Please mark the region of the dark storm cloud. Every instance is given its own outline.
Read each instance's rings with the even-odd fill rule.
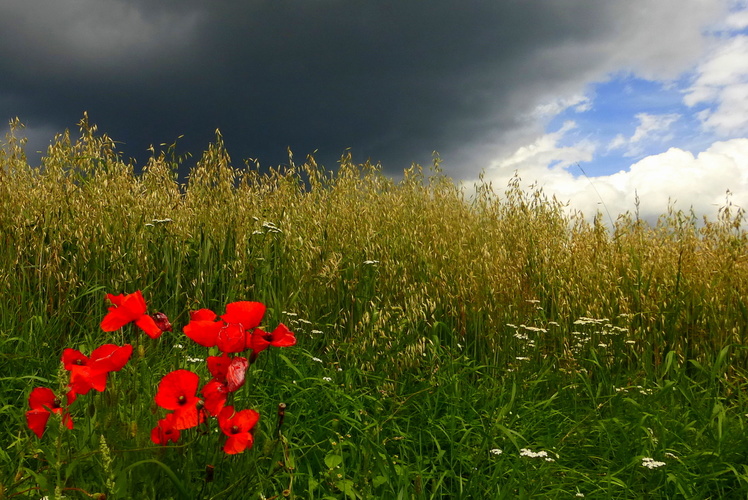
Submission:
[[[541,99],[599,69],[600,61],[611,57],[604,47],[638,22],[622,2],[572,1],[564,2],[534,1],[480,2],[428,1],[353,2],[344,0],[171,2],[92,0],[67,4],[56,0],[9,0],[0,7],[0,75],[0,117],[18,116],[32,128],[71,129],[86,110],[100,130],[125,143],[120,150],[143,163],[148,145],[172,141],[184,133],[179,149],[199,155],[219,127],[236,165],[244,158],[258,158],[263,165],[282,163],[290,146],[297,158],[319,149],[318,159],[330,167],[345,149],[351,147],[355,159],[381,161],[385,169],[397,173],[412,162],[429,163],[432,151],[439,151],[448,164],[458,165],[462,159],[453,156],[475,144],[496,141],[522,126],[521,119]]]

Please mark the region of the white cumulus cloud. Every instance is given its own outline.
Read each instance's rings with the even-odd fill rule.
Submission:
[[[741,138],[713,143],[710,147],[696,155],[678,148],[672,148],[660,154],[648,156],[615,174],[590,178],[576,175],[574,164],[589,159],[595,150],[593,145],[581,142],[573,146],[562,147],[557,144],[572,125],[568,125],[556,132],[542,136],[530,145],[519,149],[509,158],[494,163],[485,173],[484,180],[492,183],[499,193],[517,172],[525,187],[535,184],[561,201],[569,201],[571,210],[580,210],[589,220],[597,212],[609,213],[613,220],[619,214],[635,210],[635,198],[639,195],[639,216],[652,222],[667,211],[669,205],[687,211],[692,208],[697,215],[715,219],[719,208],[727,203],[727,191],[733,205],[748,209],[748,139]]]
[[[723,136],[734,134],[748,134],[748,36],[738,35],[734,37],[722,40],[718,43],[707,58],[698,66],[693,83],[684,96],[684,103],[691,107],[702,105],[707,107],[698,114],[705,129],[714,131]]]
[[[622,133],[615,136],[608,146],[608,151],[628,147],[623,156],[637,156],[641,151],[641,144],[647,142],[663,142],[671,139],[672,135],[670,132],[671,125],[682,117],[676,113],[660,115],[655,115],[647,113],[638,113],[635,116],[639,123],[631,138],[625,138]]]

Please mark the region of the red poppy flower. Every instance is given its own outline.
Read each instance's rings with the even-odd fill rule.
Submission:
[[[101,325],[102,330],[108,332],[115,331],[129,323],[133,322],[148,335],[152,338],[157,338],[165,331],[171,331],[171,325],[166,317],[163,313],[155,313],[155,318],[146,314],[147,306],[140,290],[131,294],[125,295],[118,295],[106,294],[106,297],[113,305],[109,307],[109,311],[102,320]]]
[[[198,375],[190,371],[181,369],[166,374],[160,382],[158,390],[154,398],[157,405],[168,410],[174,410],[173,428],[177,430],[182,430],[194,427],[206,419],[202,407],[203,403],[196,395],[199,383]]]
[[[296,339],[293,333],[281,322],[273,331],[269,333],[257,328],[252,333],[248,338],[247,347],[253,350],[255,356],[270,346],[279,347],[288,347],[296,344]]]
[[[62,359],[65,369],[71,372],[70,382],[69,386],[74,393],[81,394],[87,394],[92,387],[100,392],[105,390],[108,372],[121,370],[128,361],[132,353],[132,347],[129,343],[124,346],[119,346],[112,344],[104,344],[92,352],[90,358],[86,356],[77,350],[68,348],[63,351]]]
[[[217,346],[223,353],[233,353],[240,352],[246,349],[249,332],[259,326],[266,309],[262,303],[246,301],[229,303],[226,307],[226,313],[216,321],[217,314],[208,309],[202,309],[191,313],[191,320],[184,328],[184,334],[202,346],[209,347]]]
[[[246,448],[251,448],[253,444],[253,439],[252,430],[259,420],[259,413],[254,410],[247,409],[236,412],[232,406],[225,406],[218,417],[219,425],[222,431],[228,438],[223,448],[225,453],[230,454],[235,454],[243,452]]]
[[[207,360],[208,369],[213,377],[213,379],[225,384],[228,391],[233,392],[242,386],[245,381],[245,374],[248,367],[248,362],[246,358],[242,357],[230,357],[225,354],[221,356],[209,356]]]
[[[201,392],[204,398],[204,408],[214,417],[218,415],[224,407],[226,402],[228,393],[230,392],[224,383],[214,379],[206,384],[203,388]]]
[[[177,443],[180,436],[180,431],[174,427],[174,423],[175,417],[173,413],[169,413],[163,419],[159,420],[157,426],[151,430],[151,440],[156,444],[161,445],[165,445],[170,441]]]
[[[28,427],[41,439],[45,431],[49,417],[53,413],[62,415],[64,425],[69,429],[73,429],[73,422],[71,417],[67,410],[61,406],[61,402],[50,388],[34,388],[29,397],[29,404],[30,410],[26,412],[26,418]],[[68,396],[68,406],[72,401]]]

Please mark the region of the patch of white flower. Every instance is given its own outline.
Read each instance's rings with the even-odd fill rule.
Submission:
[[[537,452],[533,452],[533,451],[529,449],[524,448],[520,450],[520,456],[523,456],[531,458],[541,458],[549,462],[553,462],[556,460],[549,456],[547,452],[542,450]]]
[[[658,468],[666,465],[666,463],[665,462],[657,461],[650,457],[645,457],[643,458],[642,459],[642,466],[647,468],[652,469]]]

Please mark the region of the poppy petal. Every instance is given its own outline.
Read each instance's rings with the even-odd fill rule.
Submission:
[[[92,352],[90,359],[93,370],[97,372],[104,372],[119,371],[126,365],[129,360],[133,350],[132,345],[128,344],[123,346],[119,346],[112,344],[104,344]]]
[[[136,321],[145,315],[147,307],[144,299],[140,290],[131,294],[115,296],[110,294],[105,295],[113,305],[103,319],[100,325],[103,331],[114,331],[122,327],[131,322]]]
[[[246,330],[239,324],[229,324],[218,330],[216,341],[216,345],[223,353],[234,353],[243,351],[246,347]]]
[[[202,393],[204,397],[204,408],[213,416],[218,416],[223,409],[227,398],[228,390],[224,384],[216,380],[214,380],[203,386]]]
[[[207,366],[212,378],[221,382],[225,382],[228,369],[233,359],[225,354],[218,356],[209,356],[207,359]]]
[[[114,305],[110,309],[121,306],[125,298],[124,294],[115,295],[108,293],[105,296],[108,301],[112,303]]]
[[[272,333],[272,339],[271,344],[276,347],[285,347],[294,346],[296,343],[296,339],[293,333],[281,322]]]
[[[216,317],[217,317],[216,313],[209,309],[199,309],[201,310],[191,311],[190,316],[191,321],[215,321]]]
[[[164,419],[159,420],[157,425],[151,432],[151,440],[156,444],[165,445],[170,441],[176,443],[180,436],[180,431],[174,428],[174,422],[175,418],[173,413],[168,413]]]
[[[191,339],[200,345],[207,347],[214,347],[216,344],[219,331],[223,325],[221,322],[217,322],[198,320],[197,321],[193,320],[184,327],[183,331],[187,337]]]
[[[246,448],[251,448],[253,444],[253,438],[251,434],[247,433],[241,433],[237,434],[234,434],[229,437],[226,442],[223,449],[226,454],[236,454],[244,452]]]
[[[69,386],[72,392],[79,395],[85,395],[93,388],[95,383],[97,389],[100,393],[105,389],[106,381],[106,373],[104,373],[104,380],[101,379],[101,374],[97,377],[93,376],[90,366],[78,366],[74,365],[70,371],[70,381]]]
[[[121,306],[110,310],[103,319],[100,325],[101,329],[106,332],[112,332],[117,330],[129,323],[138,319],[141,315],[134,314],[129,310],[123,306]]]
[[[90,359],[79,351],[71,348],[65,348],[63,352],[61,360],[66,370],[71,370],[73,366],[87,365],[89,360]]]
[[[74,427],[73,421],[71,416],[69,412],[64,412],[62,417],[63,419],[63,423],[66,427],[67,429],[72,430]]]
[[[146,303],[144,298],[140,290],[138,290],[132,294],[126,295],[120,306],[120,307],[128,309],[133,315],[137,316],[141,316],[145,314],[147,309]]]
[[[56,397],[54,393],[51,389],[43,387],[37,387],[32,390],[29,396],[29,406],[31,410],[53,411],[59,405],[55,403]]]
[[[49,412],[42,410],[30,410],[25,413],[28,427],[41,439],[44,433],[50,414]]]
[[[248,432],[259,422],[260,415],[257,411],[250,409],[242,410],[235,415],[233,419],[235,425],[238,425],[241,430]]]
[[[188,370],[180,369],[171,372],[165,375],[160,382],[157,393],[154,398],[156,403],[161,407],[170,410],[176,410],[183,407],[196,404],[195,397],[199,383],[199,379],[198,375]],[[180,397],[185,399],[180,401]]]
[[[265,305],[259,302],[241,301],[227,304],[225,314],[220,317],[227,323],[232,323],[241,324],[245,330],[250,330],[259,326],[264,315],[266,309]]]
[[[181,407],[174,411],[174,429],[181,430],[189,429],[195,427],[205,421],[205,413],[197,409],[196,405],[192,405],[187,407]]]
[[[154,339],[160,337],[164,330],[159,327],[151,316],[147,315],[143,315],[134,323],[150,337]]]
[[[230,405],[228,406],[224,406],[220,412],[217,417],[219,427],[226,435],[230,435],[231,425],[231,419],[235,413],[234,407]]]
[[[248,367],[248,362],[246,358],[242,357],[234,357],[231,361],[226,374],[227,386],[228,391],[232,392],[238,389],[244,384],[246,371]]]
[[[253,350],[255,355],[256,355],[263,351],[270,345],[270,341],[266,340],[268,334],[264,331],[256,327],[252,333],[252,334],[247,336],[247,347]]]

